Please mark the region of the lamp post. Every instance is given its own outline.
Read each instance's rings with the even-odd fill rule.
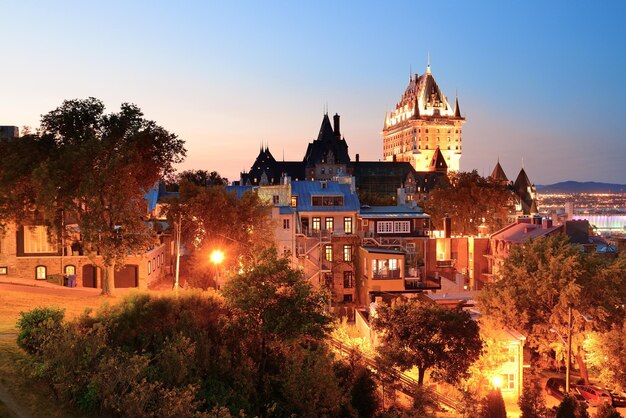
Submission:
[[[215,266],[216,272],[215,285],[215,289],[218,290],[219,288],[219,266],[224,260],[225,256],[223,251],[219,250],[213,250],[210,256],[210,260]]]
[[[180,259],[180,249],[181,231],[182,217],[182,213],[179,213],[179,219],[177,223],[176,236],[176,266],[174,286],[174,290],[179,290],[179,281]]]

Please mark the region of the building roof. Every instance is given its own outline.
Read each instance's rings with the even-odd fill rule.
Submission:
[[[333,181],[300,181],[291,183],[292,195],[298,196],[296,210],[299,212],[358,212],[360,205],[357,194],[351,190],[351,185],[347,184],[343,184]],[[312,196],[325,196],[344,196],[343,206],[313,206],[312,201]]]
[[[402,251],[376,247],[369,247],[363,246],[361,248],[369,253],[388,254],[401,255],[405,255],[406,253]]]
[[[347,164],[351,161],[348,153],[348,146],[345,139],[339,137],[333,130],[333,129],[327,113],[323,118],[319,133],[317,139],[309,143],[303,160],[306,167],[310,167],[320,163]]]
[[[508,179],[499,162],[499,160],[491,173],[490,177],[492,180],[500,182],[508,182]]]
[[[524,169],[522,168],[513,185],[513,190],[520,202],[522,211],[525,214],[529,214],[538,213],[537,206],[535,199],[535,190],[534,186],[530,181]]]
[[[414,219],[412,218],[426,219],[430,218],[430,215],[424,213],[422,208],[418,207],[413,208],[405,205],[398,205],[396,206],[365,206],[361,207],[359,216],[366,219],[383,218],[406,219]]]
[[[437,148],[430,163],[430,169],[433,171],[442,172],[446,172],[448,167],[444,157],[438,145]]]
[[[290,215],[295,213],[295,209],[290,206],[279,206],[279,214],[282,215]]]
[[[305,163],[301,161],[277,161],[270,152],[269,147],[261,147],[260,151],[248,173],[241,173],[242,185],[258,185],[263,183],[272,184],[278,184],[282,176],[286,175],[290,177],[295,181],[305,179]]]
[[[426,192],[432,190],[436,185],[438,181],[446,173],[440,172],[417,172],[409,162],[402,162],[380,161],[373,162],[361,161],[351,162],[352,174],[355,178],[355,183],[357,190],[380,195],[391,196],[396,196],[398,188],[403,187],[414,186],[417,192]],[[414,184],[406,184],[409,182],[414,182]]]
[[[522,223],[515,223],[505,227],[491,235],[492,239],[515,243],[522,243],[530,239],[533,239],[563,230],[562,226],[557,226],[545,227],[540,224]]]
[[[226,191],[235,193],[237,198],[241,199],[246,192],[255,190],[254,189],[254,187],[249,185],[239,185],[237,186],[234,185],[230,186],[226,186]]]

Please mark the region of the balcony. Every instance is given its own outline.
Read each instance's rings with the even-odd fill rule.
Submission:
[[[404,279],[404,285],[406,290],[426,290],[441,289],[441,278],[425,278],[427,279],[419,278],[412,278],[408,277]]]
[[[400,269],[388,270],[384,269],[386,270],[381,270],[373,273],[373,279],[399,279],[401,276],[401,271]]]
[[[446,260],[437,260],[436,262],[437,268],[454,268],[455,266],[455,259],[448,259]]]

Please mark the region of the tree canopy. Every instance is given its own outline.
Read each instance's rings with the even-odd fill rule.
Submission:
[[[121,265],[129,254],[140,252],[152,246],[155,240],[147,222],[147,206],[144,196],[160,179],[173,171],[173,164],[181,162],[185,154],[183,141],[154,122],[146,119],[137,105],[123,103],[119,112],[106,114],[104,105],[99,99],[89,98],[82,100],[67,100],[59,107],[43,116],[38,132],[21,138],[2,141],[3,166],[0,170],[0,220],[32,221],[32,211],[59,236],[67,232],[61,228],[61,217],[78,225],[84,247],[95,263],[104,269],[103,293],[110,293],[113,286],[111,278],[116,265]]]
[[[418,370],[418,384],[423,384],[425,372],[430,369],[432,378],[454,384],[465,377],[471,364],[480,356],[482,348],[478,325],[466,311],[441,307],[431,302],[414,299],[404,301],[400,300],[391,305],[381,304],[378,308],[372,324],[380,333],[381,342],[380,350],[381,356],[388,358],[393,364],[404,370],[417,366]]]
[[[584,337],[590,329],[608,331],[613,323],[623,324],[625,311],[621,307],[626,301],[626,265],[624,257],[614,259],[592,254],[586,254],[570,244],[567,237],[561,233],[526,242],[521,246],[514,246],[504,263],[498,281],[486,285],[478,298],[482,313],[501,324],[522,332],[527,338],[527,345],[539,353],[550,353],[556,350],[563,358],[566,348],[563,341],[567,336],[568,307],[572,306],[573,314],[572,318],[573,340],[576,357],[584,374],[584,364],[581,350]]]
[[[507,218],[513,209],[513,193],[504,186],[497,182],[479,175],[476,170],[469,172],[450,172],[447,177],[443,177],[429,194],[424,204],[424,210],[431,215],[434,225],[442,228],[442,220],[446,214],[450,216],[452,221],[452,233],[457,234],[477,234],[479,225],[483,223],[492,231],[498,230],[507,224]]]

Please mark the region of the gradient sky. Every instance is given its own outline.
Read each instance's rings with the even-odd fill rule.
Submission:
[[[102,99],[112,112],[123,102],[137,103],[148,117],[186,140],[188,158],[181,168],[216,170],[233,181],[253,164],[261,142],[267,143],[277,159],[302,160],[308,143],[317,136],[326,102],[330,114],[339,113],[351,156],[359,153],[362,161],[382,159],[382,127],[386,110],[394,107],[408,83],[409,69],[422,74],[430,50],[432,72],[450,101],[458,90],[461,110],[466,118],[461,169],[489,174],[498,157],[509,178],[515,177],[523,163],[532,181],[540,185],[566,180],[626,183],[626,1],[587,2],[569,1],[408,1],[404,2],[380,1],[241,1],[198,2],[152,1],[0,1],[0,36],[2,40],[0,72],[0,125],[38,126],[40,115],[57,107],[65,99],[93,96]]]

